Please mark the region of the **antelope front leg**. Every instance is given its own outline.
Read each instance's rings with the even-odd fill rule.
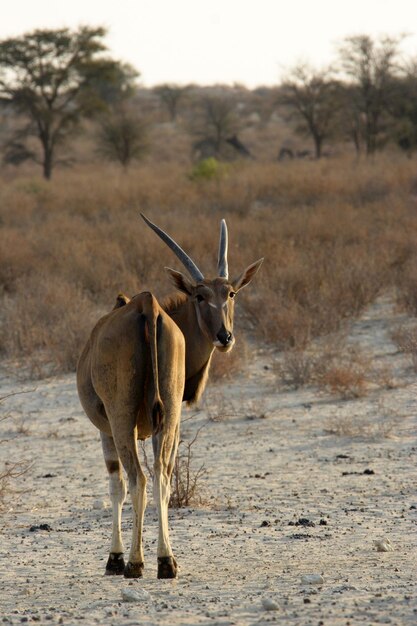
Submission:
[[[159,529],[157,554],[158,558],[158,578],[162,579],[167,578],[175,578],[177,574],[177,564],[173,554],[169,539],[168,516],[168,510],[170,495],[170,482],[178,446],[179,434],[179,428],[177,428],[174,437],[160,434],[154,437],[155,464],[154,467],[154,496],[158,510]]]
[[[123,559],[124,547],[121,532],[121,521],[122,507],[126,497],[126,485],[123,477],[122,470],[118,455],[112,437],[102,433],[101,434],[103,453],[109,477],[109,492],[112,505],[112,535],[110,552],[105,571],[106,575],[120,575],[124,573],[125,564]]]

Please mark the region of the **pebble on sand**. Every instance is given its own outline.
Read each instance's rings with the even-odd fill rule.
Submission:
[[[98,510],[107,509],[109,506],[109,502],[105,500],[101,499],[96,499],[93,503],[93,509]]]
[[[389,539],[385,538],[384,539],[378,540],[374,540],[374,544],[378,552],[386,552],[393,551],[394,549]]]
[[[301,583],[304,584],[322,584],[324,583],[324,579],[322,575],[318,574],[306,574],[308,575],[303,575],[301,578]]]
[[[142,589],[124,588],[122,590],[122,600],[126,602],[133,602],[140,603],[145,602],[151,600],[151,597],[150,593]]]
[[[264,598],[262,601],[262,607],[267,611],[274,611],[279,609],[279,605],[276,602],[269,598]]]

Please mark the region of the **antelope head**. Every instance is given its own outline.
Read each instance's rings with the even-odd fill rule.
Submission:
[[[146,223],[168,246],[176,255],[188,272],[189,277],[180,272],[170,268],[165,268],[174,284],[180,291],[186,294],[195,307],[196,317],[200,329],[210,344],[222,352],[227,352],[232,349],[235,341],[233,330],[235,296],[244,287],[248,285],[257,272],[263,262],[263,258],[250,265],[239,275],[230,281],[229,276],[227,256],[228,244],[228,234],[225,220],[221,220],[218,259],[218,276],[213,279],[206,279],[194,262],[171,237],[141,214]]]

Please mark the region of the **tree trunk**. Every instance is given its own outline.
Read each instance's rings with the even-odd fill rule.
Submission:
[[[361,152],[361,147],[360,134],[358,130],[357,129],[353,129],[351,134],[352,140],[354,144],[356,153],[356,156],[359,157]]]
[[[49,146],[44,146],[43,172],[43,175],[46,180],[50,180],[52,175],[53,163],[53,152],[51,147]]]
[[[320,159],[321,158],[322,148],[322,137],[315,135],[314,135],[315,155],[316,159]]]

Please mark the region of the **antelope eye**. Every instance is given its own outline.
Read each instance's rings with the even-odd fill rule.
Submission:
[[[229,293],[229,298],[233,299],[235,297],[236,293],[232,291]]]
[[[202,295],[198,294],[197,294],[196,298],[197,302],[199,302],[200,303],[204,301],[204,297]]]

